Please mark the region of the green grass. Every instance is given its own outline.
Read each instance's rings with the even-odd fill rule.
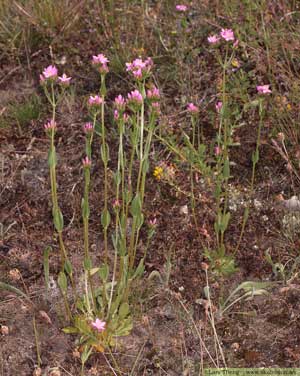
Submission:
[[[32,94],[32,95],[20,102],[13,102],[9,104],[6,110],[1,119],[0,124],[0,128],[11,127],[17,127],[19,135],[22,135],[25,130],[27,129],[31,122],[40,118],[42,107],[41,101],[40,97],[36,94]]]

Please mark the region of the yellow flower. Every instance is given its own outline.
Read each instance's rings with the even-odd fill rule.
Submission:
[[[290,105],[289,102],[286,106],[286,108],[289,112],[292,108],[291,103]]]
[[[157,180],[161,180],[161,179],[163,175],[163,168],[159,166],[156,166],[154,170],[153,175]]]

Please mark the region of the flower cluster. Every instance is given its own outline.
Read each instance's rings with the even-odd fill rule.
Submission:
[[[115,99],[114,101],[114,105],[117,110],[120,111],[124,111],[125,109],[126,102],[125,101],[124,97],[122,95],[118,95]]]
[[[258,85],[256,88],[258,93],[261,94],[266,94],[271,93],[271,91],[269,87],[270,87],[269,83],[268,85]]]
[[[58,80],[62,85],[67,86],[68,86],[71,80],[71,77],[68,77],[64,72],[63,75],[60,77],[58,77],[58,72],[57,68],[53,65],[51,65],[49,66],[43,70],[42,74],[40,74],[40,83],[43,85],[47,83],[48,82],[55,82]]]
[[[147,90],[147,98],[151,101],[157,102],[160,98],[160,92],[158,88],[154,86],[152,88]]]
[[[88,157],[87,155],[82,161],[83,167],[86,168],[90,168],[91,166],[91,161]]]
[[[103,98],[97,95],[93,96],[91,95],[88,100],[88,105],[92,107],[97,107],[101,106],[104,102]]]
[[[93,130],[93,124],[90,122],[86,122],[88,123],[85,123],[83,127],[84,133],[88,135],[92,134]]]
[[[138,58],[134,60],[130,63],[126,63],[126,70],[127,72],[131,72],[136,79],[140,80],[146,78],[150,73],[153,63],[152,59],[149,57],[144,61],[140,58]]]
[[[196,105],[192,103],[188,103],[187,108],[187,110],[190,114],[195,116],[196,115],[199,113],[199,109],[197,105],[196,107]]]
[[[92,64],[95,65],[101,74],[105,74],[108,73],[109,69],[107,63],[108,65],[109,61],[105,55],[103,54],[97,54],[99,55],[94,55],[92,58]]]
[[[225,40],[226,41],[233,41],[235,40],[234,31],[233,33],[232,29],[221,29],[220,36],[215,34],[208,37],[207,39],[210,44],[215,44],[219,42],[221,38]],[[236,46],[238,43],[238,41],[236,41]]]
[[[52,133],[56,131],[57,126],[55,121],[52,120],[48,122],[49,123],[44,124],[44,128],[46,132],[50,137]]]
[[[188,8],[186,5],[183,5],[180,4],[176,5],[176,10],[180,12],[186,12]]]
[[[143,97],[141,93],[136,89],[137,90],[132,91],[127,95],[128,99],[128,104],[133,104],[131,105],[137,106],[139,107],[143,102]]]

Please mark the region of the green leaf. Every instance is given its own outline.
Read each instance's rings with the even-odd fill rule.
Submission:
[[[58,276],[58,284],[63,294],[66,294],[67,292],[67,278],[65,273],[61,271]]]
[[[209,286],[205,286],[203,290],[204,292],[205,298],[208,299],[210,295]]]
[[[120,185],[121,181],[121,175],[119,171],[116,171],[114,175],[114,181],[116,186]]]
[[[247,222],[249,215],[249,207],[246,207],[244,211],[243,219],[246,223]]]
[[[64,269],[69,276],[73,275],[72,274],[72,266],[71,262],[67,259],[65,262],[64,267]]]
[[[92,347],[87,345],[86,346],[85,344],[84,349],[81,355],[81,360],[82,364],[85,364],[92,352]]]
[[[136,225],[139,230],[142,226],[144,222],[144,216],[141,212],[136,218]]]
[[[101,223],[102,225],[105,229],[108,228],[109,225],[111,220],[110,212],[106,209],[104,209],[101,216]]]
[[[231,214],[229,213],[231,212],[228,212],[222,216],[221,227],[221,231],[223,234],[226,230],[227,229]]]
[[[103,282],[106,282],[109,275],[109,266],[107,264],[103,264],[99,269],[99,275]]]
[[[9,291],[21,296],[27,300],[31,305],[32,303],[32,302],[28,296],[23,292],[17,288],[8,284],[4,283],[5,282],[0,282],[0,289]]]
[[[141,212],[141,201],[139,193],[138,192],[132,201],[130,209],[130,211],[133,217],[134,217],[138,216]]]
[[[230,175],[230,169],[229,160],[227,157],[224,162],[223,171],[223,175],[225,179],[229,179]]]
[[[123,302],[125,303],[122,303],[119,309],[119,317],[120,319],[124,319],[129,315],[130,311],[129,304],[127,302]]]
[[[89,204],[88,200],[82,199],[82,217],[86,219],[88,219],[90,214]]]
[[[55,147],[51,147],[53,148],[50,148],[48,155],[48,163],[50,168],[52,168],[56,166],[57,162]]]
[[[84,260],[84,268],[87,272],[88,271],[92,269],[92,262],[91,258],[87,257],[85,257]]]
[[[134,279],[138,277],[141,277],[143,275],[145,267],[144,266],[144,258],[142,258],[139,263],[131,279],[133,280]]]
[[[95,268],[91,268],[90,271],[90,276],[92,276],[99,272],[100,268],[96,267]]]
[[[61,232],[63,229],[64,225],[63,216],[61,211],[59,207],[55,208],[53,208],[53,217],[55,229],[59,232]]]
[[[101,148],[101,153],[102,161],[105,163],[103,164],[107,164],[110,158],[109,157],[109,147],[107,143],[106,143],[103,145],[102,143]]]
[[[79,332],[77,328],[73,327],[66,327],[62,329],[63,332],[67,334],[77,334]]]
[[[147,174],[147,173],[149,170],[149,163],[148,159],[147,159],[143,161],[143,165],[142,170],[143,174]]]
[[[257,149],[254,153],[253,151],[252,158],[252,163],[255,164],[258,162],[259,158],[259,150]]]
[[[129,335],[133,327],[133,325],[131,317],[128,317],[130,318],[124,320],[121,325],[120,325],[116,331],[116,336],[124,336]]]

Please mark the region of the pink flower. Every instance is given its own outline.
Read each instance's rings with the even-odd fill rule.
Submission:
[[[160,113],[160,103],[158,102],[154,102],[152,103],[151,104],[151,108],[153,112],[157,115],[161,114]]]
[[[269,85],[265,85],[257,86],[256,88],[258,93],[262,94],[266,94],[271,93],[271,91],[269,87],[271,85],[267,84]]]
[[[134,60],[130,63],[126,63],[126,71],[131,72],[136,79],[141,79],[147,76],[150,72],[153,65],[153,60],[149,57],[144,61],[140,58],[138,58]]]
[[[120,200],[116,199],[115,199],[112,204],[114,209],[116,209],[120,208],[121,204]]]
[[[44,128],[46,132],[48,132],[55,131],[57,127],[56,122],[52,120],[51,120],[46,124],[45,123]]]
[[[114,119],[117,120],[119,119],[119,112],[116,108],[116,110],[114,110]]]
[[[43,75],[46,80],[49,79],[55,79],[57,77],[58,73],[57,68],[54,66],[51,65],[49,66],[43,70]],[[40,77],[41,79],[41,76]]]
[[[221,37],[227,41],[232,41],[236,38],[234,38],[234,34],[232,30],[233,29],[222,29],[220,33]]]
[[[39,76],[40,80],[40,84],[43,85],[45,84],[45,78],[43,74],[40,74]]]
[[[67,77],[67,76],[64,72],[63,75],[60,77],[58,77],[58,81],[59,80],[61,84],[66,85],[66,86],[69,85],[71,78],[72,77]]]
[[[218,101],[215,106],[215,107],[218,113],[219,112],[220,112],[221,109],[223,105],[224,104],[220,101]]]
[[[214,152],[216,156],[220,155],[221,151],[221,148],[218,146],[217,145],[214,149]]]
[[[89,168],[91,165],[91,161],[88,157],[87,155],[82,161],[83,167],[85,168]]]
[[[185,5],[176,5],[176,10],[182,12],[188,11],[186,10],[189,8]]]
[[[198,114],[199,110],[199,108],[195,105],[193,103],[189,103],[187,106],[187,111],[191,113],[192,114]]]
[[[90,96],[88,100],[88,104],[91,106],[98,106],[102,104],[103,102],[104,104],[104,102],[103,98],[97,95],[93,96]]]
[[[99,55],[94,55],[92,58],[92,62],[93,64],[97,64],[106,65],[109,61],[104,54],[97,54]]]
[[[237,48],[239,44],[239,40],[238,39],[233,43],[233,47],[236,48]]]
[[[209,36],[207,39],[210,44],[215,44],[219,42],[220,38],[216,35],[211,35],[213,36]]]
[[[147,90],[147,97],[148,99],[156,101],[160,99],[160,92],[158,88],[154,86],[153,85],[152,89]]]
[[[128,122],[129,120],[129,115],[126,113],[123,114],[123,119],[124,123]]]
[[[106,322],[104,321],[102,321],[98,318],[97,317],[95,321],[91,323],[92,327],[99,332],[103,332],[104,331],[106,326]]]
[[[128,101],[133,103],[136,104],[142,104],[143,100],[142,94],[137,90],[135,90],[129,93],[128,94]]]
[[[108,65],[107,65],[109,61],[105,55],[103,54],[97,54],[99,55],[94,55],[92,58],[92,64],[98,67],[100,73],[103,74],[104,74],[108,73],[109,69],[108,70]]]
[[[86,134],[89,134],[93,132],[93,124],[91,122],[87,122],[86,124],[85,122],[83,129]]]
[[[125,108],[125,100],[123,96],[121,95],[119,95],[115,98],[114,103],[115,107],[119,110],[123,111]]]
[[[152,227],[156,227],[157,225],[157,218],[152,218],[154,219],[150,219],[149,222],[149,226]]]

